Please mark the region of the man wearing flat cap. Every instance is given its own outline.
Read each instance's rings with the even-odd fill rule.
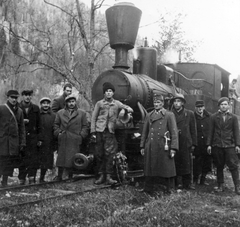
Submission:
[[[65,98],[66,104],[64,109],[62,109],[57,112],[54,124],[54,134],[58,140],[58,154],[56,164],[58,168],[58,173],[57,180],[62,180],[62,175],[65,168],[68,172],[68,177],[70,182],[72,181],[73,173],[73,158],[75,154],[80,152],[81,146],[83,139],[87,136],[88,132],[88,124],[86,114],[86,112],[82,110],[77,108],[76,103],[76,98],[74,95],[70,95]]]
[[[200,185],[206,185],[208,184],[204,181],[206,180],[206,176],[210,171],[211,173],[211,161],[212,159],[210,155],[208,154],[207,149],[207,137],[209,133],[210,118],[211,114],[205,109],[205,104],[203,100],[197,100],[195,104],[195,110],[194,114],[195,116],[197,127],[197,133],[198,145],[195,149],[193,155],[194,153],[193,168],[193,178],[194,184],[196,184],[200,181]]]
[[[115,91],[115,87],[109,82],[103,83],[103,90],[104,98],[96,103],[94,110],[92,114],[91,123],[91,133],[92,133],[91,137],[96,139],[96,144],[95,155],[97,164],[97,168],[99,177],[95,182],[95,184],[101,184],[105,182],[110,185],[116,183],[117,183],[111,176],[113,172],[113,156],[117,153],[118,147],[117,142],[115,136],[115,127],[117,119],[119,112],[123,109],[130,113],[133,112],[132,108],[124,104],[119,101],[114,99],[113,96]]]
[[[26,147],[22,155],[22,162],[20,167],[19,168],[19,173],[18,177],[21,185],[25,184],[26,180],[26,176],[27,178],[28,176],[29,184],[34,184],[36,181],[36,177],[37,171],[39,167],[39,146],[40,148],[42,142],[41,135],[42,135],[41,131],[40,110],[38,106],[38,105],[33,104],[31,100],[32,100],[33,90],[26,90],[22,91],[22,100],[19,105],[23,112],[26,131]]]
[[[238,158],[237,154],[240,152],[240,141],[239,126],[237,116],[229,111],[230,107],[230,103],[229,98],[225,97],[221,97],[218,101],[219,110],[211,116],[210,121],[210,132],[207,141],[208,149],[207,147],[208,153],[212,155],[214,163],[217,169],[217,179],[218,187],[214,188],[216,192],[222,192],[223,190],[224,176],[223,171],[225,164],[228,166],[230,173],[231,171],[232,178],[234,185],[236,194],[240,195],[239,184]]]
[[[56,114],[51,110],[51,99],[47,97],[43,97],[40,101],[40,114],[41,122],[42,134],[41,139],[42,137],[42,143],[40,147],[39,146],[40,162],[40,183],[41,183],[45,182],[44,178],[45,178],[46,171],[53,168],[54,152],[56,149],[56,140],[54,136],[53,130],[53,126]]]
[[[176,175],[176,171],[174,159],[174,155],[178,149],[178,131],[174,114],[171,112],[163,108],[164,102],[164,97],[160,94],[155,94],[153,97],[154,110],[147,115],[144,124],[140,143],[141,151],[142,155],[144,155],[144,170],[145,180],[144,191],[148,193],[153,192],[154,188],[154,182],[158,182],[156,178],[164,178],[166,182],[167,190],[166,192],[169,193],[171,188],[174,184],[174,178]]]
[[[17,90],[9,90],[7,93],[7,100],[6,104],[0,106],[0,135],[1,133],[0,142],[0,175],[2,175],[2,179],[1,183],[3,187],[7,186],[9,176],[11,177],[13,173],[13,169],[19,166],[16,166],[19,154],[24,148],[26,144],[25,132],[25,128],[23,118],[23,111],[19,108],[17,100],[18,100],[19,94]]]
[[[72,94],[72,85],[70,83],[66,83],[63,88],[63,94],[60,96],[54,99],[52,105],[52,111],[55,113],[64,108],[65,106],[65,98],[70,95]]]
[[[172,106],[173,104],[172,110],[176,118],[177,125],[178,129],[179,143],[179,151],[176,153],[175,158],[176,171],[177,175],[176,180],[176,188],[192,189],[196,189],[191,183],[191,171],[192,167],[191,158],[191,154],[197,145],[197,135],[196,122],[193,111],[189,110],[184,107],[186,100],[182,94],[178,94],[171,100]]]

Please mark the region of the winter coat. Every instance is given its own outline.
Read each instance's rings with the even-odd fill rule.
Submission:
[[[73,166],[72,163],[73,158],[76,153],[79,153],[83,138],[87,137],[88,131],[88,125],[85,111],[76,108],[72,114],[70,115],[69,111],[65,108],[57,112],[54,124],[54,134],[58,139],[58,155],[56,165],[59,167],[63,167],[70,168]]]
[[[91,123],[91,133],[96,132],[103,132],[107,127],[110,133],[114,133],[115,132],[115,128],[118,115],[121,109],[125,109],[129,112],[133,112],[132,108],[126,105],[125,105],[119,101],[114,99],[113,98],[111,102],[107,102],[104,98],[96,103],[94,110],[92,114]]]
[[[40,157],[40,162],[41,168],[47,169],[51,169],[53,166],[53,154],[56,149],[57,151],[57,146],[56,148],[57,143],[56,139],[54,136],[53,126],[56,114],[51,111],[53,110],[50,109],[46,112],[42,111],[42,108],[40,111],[41,122],[42,132],[42,144],[40,148],[39,147]]]
[[[190,157],[191,149],[192,146],[197,146],[197,135],[196,122],[193,111],[184,108],[178,113],[173,107],[173,112],[176,118],[177,125],[179,133],[179,151],[176,153],[175,158],[176,171],[178,176],[186,175],[191,173],[191,161]]]
[[[145,176],[158,176],[167,178],[172,177],[176,175],[175,163],[173,158],[170,158],[170,151],[165,151],[164,147],[165,145],[165,141],[164,134],[169,131],[171,139],[169,145],[169,149],[178,150],[178,132],[174,115],[173,113],[162,109],[161,112],[157,113],[153,111],[148,115],[145,121],[142,133],[140,147],[144,148],[144,172]]]
[[[196,121],[197,129],[197,135],[198,145],[196,149],[195,147],[194,155],[199,155],[203,154],[207,155],[207,150],[206,152],[207,146],[206,147],[207,142],[207,138],[209,133],[210,125],[210,118],[211,114],[205,110],[204,111],[202,116],[201,116],[195,112],[194,113]]]
[[[15,117],[17,121],[17,125],[13,116],[9,110],[5,105],[0,105],[0,156],[6,156],[19,155],[19,152],[20,146],[26,146],[25,129],[23,118],[23,113],[21,109],[17,108],[16,112]]]
[[[32,103],[31,102],[27,112],[23,105],[22,101],[19,105],[23,112],[24,119],[28,119],[30,121],[27,123],[25,123],[26,135],[26,147],[24,151],[24,165],[35,168],[38,168],[39,164],[39,152],[38,148],[37,143],[43,139],[41,138],[42,132],[40,116],[40,110],[38,106]]]
[[[64,94],[60,96],[53,100],[52,105],[52,110],[54,113],[58,113],[57,112],[65,107],[65,100],[66,96]]]
[[[220,112],[216,112],[211,116],[210,121],[210,132],[207,141],[207,145],[213,146],[214,147],[229,148],[237,146],[240,146],[240,142],[239,127],[237,116],[231,113],[227,113],[225,122],[223,119],[222,115]]]

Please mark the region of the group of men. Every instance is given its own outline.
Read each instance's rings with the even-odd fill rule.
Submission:
[[[229,112],[230,106],[230,100],[226,97],[220,98],[218,101],[219,110],[212,115],[205,110],[205,104],[203,100],[197,100],[195,104],[195,111],[188,110],[184,106],[186,101],[183,95],[179,94],[170,100],[171,111],[164,110],[164,96],[156,94],[153,96],[154,110],[148,115],[144,124],[140,145],[142,154],[144,155],[144,165],[145,183],[143,191],[151,194],[154,190],[154,185],[158,177],[166,180],[166,190],[169,194],[172,188],[182,189],[195,189],[196,184],[207,184],[205,180],[207,175],[211,170],[212,159],[217,171],[217,181],[218,185],[214,188],[216,192],[222,192],[224,180],[223,171],[226,164],[231,172],[236,194],[240,194],[239,187],[238,156],[240,144],[239,129],[237,116]]]
[[[107,81],[103,86],[103,99],[97,102],[92,114],[91,123],[87,119],[86,112],[78,108],[76,104],[76,97],[72,93],[72,84],[65,84],[63,95],[53,101],[51,109],[51,100],[47,97],[40,99],[40,108],[31,102],[33,90],[23,90],[22,95],[22,101],[18,103],[19,93],[15,90],[9,90],[7,94],[7,101],[5,105],[0,105],[0,174],[2,178],[2,186],[7,186],[8,177],[13,175],[13,169],[17,167],[19,171],[18,177],[21,184],[25,184],[27,177],[30,184],[35,183],[37,171],[40,167],[40,182],[44,182],[44,178],[47,170],[53,168],[53,153],[56,149],[58,153],[56,164],[58,168],[57,180],[62,180],[64,168],[68,173],[69,182],[73,176],[73,156],[81,151],[82,140],[88,135],[90,127],[91,139],[95,141],[95,154],[98,176],[94,184],[113,184],[117,182],[112,178],[113,168],[113,159],[118,150],[118,146],[115,136],[115,127],[120,110],[124,110],[128,113],[132,113],[134,109],[113,98],[115,87]],[[196,183],[205,184],[206,175],[211,169],[211,156],[217,169],[217,184],[216,191],[223,191],[224,180],[223,171],[225,163],[231,172],[236,194],[240,194],[239,187],[238,158],[240,142],[238,122],[237,117],[229,111],[230,107],[229,99],[226,97],[220,98],[218,102],[219,109],[213,116],[205,110],[205,105],[203,100],[196,101],[194,112],[184,107],[186,101],[183,95],[179,94],[171,99],[171,111],[164,109],[164,97],[158,93],[153,96],[154,110],[147,115],[143,128],[140,145],[142,155],[144,155],[145,192],[152,192],[157,178],[161,177],[166,180],[167,189],[169,193],[174,184],[176,188],[195,189]],[[195,158],[192,164],[192,154]]]
[[[21,185],[25,184],[27,179],[30,185],[36,182],[37,170],[40,169],[40,182],[44,182],[45,175],[47,170],[53,168],[53,152],[57,150],[57,156],[56,165],[58,169],[56,180],[62,180],[64,168],[68,174],[68,178],[70,182],[73,180],[73,158],[75,154],[80,152],[83,139],[89,134],[90,126],[85,111],[78,108],[76,104],[76,96],[72,95],[72,88],[71,84],[65,84],[63,95],[53,100],[52,107],[50,98],[45,97],[40,100],[40,107],[31,102],[33,90],[24,90],[22,93],[22,101],[18,103],[19,94],[17,90],[9,90],[7,93],[7,103],[4,105],[0,105],[0,174],[2,177],[1,185],[5,187],[8,182],[8,177],[13,175],[14,167],[19,169],[18,179]],[[91,123],[91,137],[96,140],[96,150],[95,154],[98,174],[98,178],[94,184],[103,184],[101,183],[113,184],[117,182],[112,179],[113,167],[113,158],[118,148],[117,142],[114,134],[115,130],[115,126],[119,111],[123,109],[129,112],[133,111],[130,107],[123,104],[120,101],[113,99],[115,88],[111,83],[107,82],[103,84],[103,90],[104,98],[97,103],[93,112]]]

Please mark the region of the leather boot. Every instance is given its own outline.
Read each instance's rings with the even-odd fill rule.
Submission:
[[[45,176],[47,170],[45,169],[41,169],[40,179],[39,182],[42,183],[47,182],[44,180]]]
[[[102,173],[101,173],[99,178],[94,182],[94,184],[99,185],[104,183],[105,181],[105,175]]]
[[[224,191],[223,187],[223,183],[218,183],[218,186],[214,188],[214,191],[217,192],[223,192]]]
[[[117,181],[112,179],[111,176],[111,174],[107,174],[106,177],[106,184],[108,185],[112,185],[117,183]]]
[[[24,185],[25,184],[25,180],[24,179],[20,179],[19,182],[20,185]]]
[[[34,184],[35,182],[35,178],[33,177],[29,177],[29,184]]]
[[[4,176],[3,174],[2,178],[2,182],[1,180],[2,187],[7,187],[8,185],[7,186],[8,176]]]

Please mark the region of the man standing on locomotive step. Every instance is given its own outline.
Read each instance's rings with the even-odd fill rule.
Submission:
[[[73,158],[75,154],[80,152],[81,146],[83,139],[87,136],[88,132],[88,125],[86,116],[86,112],[82,110],[77,108],[76,103],[76,98],[73,94],[65,98],[66,105],[65,108],[57,112],[54,124],[54,134],[58,139],[58,155],[56,165],[58,168],[58,173],[57,180],[62,180],[63,171],[65,167],[68,172],[69,181],[72,181],[73,173],[72,169],[73,165]]]
[[[64,108],[65,106],[65,98],[70,95],[72,94],[72,85],[69,83],[68,83],[64,85],[63,90],[63,94],[55,99],[53,100],[52,107],[52,111],[55,113],[59,111],[59,110]]]
[[[141,154],[144,155],[144,172],[145,180],[144,191],[149,193],[153,192],[154,188],[154,181],[157,181],[156,177],[165,178],[167,189],[166,193],[170,193],[171,186],[174,185],[174,178],[176,175],[176,171],[174,159],[173,157],[178,149],[178,131],[174,114],[171,112],[163,108],[164,102],[164,97],[161,95],[155,94],[153,98],[154,109],[146,118],[143,129],[142,133],[140,146],[141,148]],[[166,140],[169,138],[170,141]],[[167,147],[164,146],[167,144]]]
[[[56,114],[52,112],[50,105],[51,103],[51,99],[47,97],[45,97],[40,100],[40,113],[42,132],[42,144],[39,149],[40,159],[40,170],[41,168],[40,177],[40,183],[45,182],[44,180],[45,176],[47,170],[53,168],[54,156],[54,152],[56,149],[57,142],[54,136],[53,130],[53,126]]]
[[[133,112],[132,108],[124,104],[119,101],[114,99],[113,97],[115,90],[114,86],[111,83],[107,82],[103,84],[103,90],[104,98],[96,103],[94,110],[92,114],[91,123],[91,133],[92,133],[91,137],[96,139],[95,155],[99,177],[95,182],[95,184],[101,184],[105,182],[110,185],[118,182],[113,180],[111,176],[113,172],[113,158],[117,151],[118,147],[117,142],[115,136],[115,127],[117,118],[120,110],[123,109],[130,113]]]
[[[18,106],[17,100],[19,96],[18,90],[9,90],[7,93],[7,103],[4,105],[0,105],[0,135],[1,133],[0,142],[0,175],[2,175],[2,179],[1,183],[3,187],[7,187],[8,176],[12,176],[14,168],[18,166],[16,166],[19,154],[24,148],[26,144],[25,132],[25,128],[23,118],[23,114],[22,110]]]
[[[176,171],[177,175],[176,180],[176,187],[187,189],[196,189],[191,183],[191,171],[192,169],[191,154],[197,145],[197,134],[196,123],[193,111],[189,110],[184,107],[186,100],[182,94],[179,94],[171,100],[173,106],[172,110],[176,118],[177,125],[178,129],[179,139],[179,151],[176,153],[175,158]]]
[[[37,170],[39,167],[39,148],[42,144],[41,133],[40,110],[38,106],[32,103],[31,98],[32,100],[33,91],[31,90],[24,90],[22,93],[23,100],[21,102],[19,106],[23,111],[24,120],[26,132],[26,147],[23,152],[22,155],[22,162],[20,166],[19,167],[19,173],[18,177],[21,185],[25,184],[26,178],[27,175],[30,183],[28,184],[32,184],[36,182],[36,178]]]
[[[211,114],[205,110],[205,104],[203,100],[197,100],[195,104],[195,111],[194,113],[197,125],[197,133],[198,145],[195,149],[194,152],[193,171],[193,178],[194,184],[197,184],[200,176],[201,176],[200,181],[200,185],[207,185],[206,181],[205,183],[206,176],[211,170],[212,159],[210,155],[208,154],[207,149],[207,137],[209,133],[210,118]]]
[[[240,153],[240,143],[239,126],[237,116],[232,113],[228,110],[230,109],[229,98],[225,97],[221,97],[218,101],[219,110],[211,116],[210,121],[210,132],[207,141],[208,148],[207,146],[208,153],[212,155],[214,163],[217,169],[217,181],[218,185],[215,189],[216,192],[222,192],[223,190],[224,177],[223,170],[226,163],[232,175],[233,182],[235,187],[235,193],[240,195],[239,184],[238,158],[237,154]]]

